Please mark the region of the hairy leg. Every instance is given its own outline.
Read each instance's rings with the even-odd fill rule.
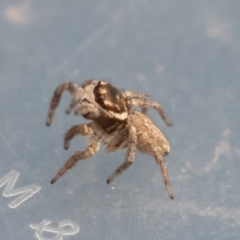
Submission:
[[[127,91],[124,91],[120,94],[124,95],[122,96],[128,100],[134,99],[138,99],[145,100],[147,101],[148,99],[148,95],[144,94],[145,93],[140,93],[132,91],[125,90]]]
[[[161,154],[159,154],[155,156],[156,161],[160,166],[164,183],[168,193],[169,198],[173,199],[174,197],[170,184],[169,178],[166,165],[163,157]]]
[[[158,111],[163,120],[166,124],[166,125],[171,126],[172,124],[165,113],[162,107],[158,102],[154,102],[143,99],[131,99],[130,101],[130,105],[135,106],[137,106],[142,107],[143,111],[143,113],[146,113],[146,109],[149,108],[153,108]]]
[[[68,149],[69,147],[69,141],[78,134],[84,136],[90,135],[93,134],[93,129],[87,124],[80,124],[82,125],[77,125],[73,126],[65,133],[64,142],[64,149]]]
[[[148,101],[148,95],[147,95],[143,93],[139,93],[131,91],[123,91],[122,94],[123,96],[131,106],[132,101],[137,101],[139,100],[144,101]],[[147,109],[146,107],[142,107],[142,113],[146,115],[147,113]]]
[[[75,154],[70,157],[64,165],[58,172],[55,176],[51,181],[51,184],[55,183],[57,180],[71,168],[80,160],[82,160],[90,157],[97,153],[97,152],[100,148],[100,144],[97,137],[98,136],[92,135],[90,139],[89,145],[85,151],[79,151],[75,152]]]
[[[66,90],[70,92],[72,94],[74,94],[78,87],[77,85],[71,82],[67,82],[58,86],[54,92],[50,105],[47,117],[46,124],[47,126],[51,125],[52,120],[54,113],[56,109],[59,104],[63,91]]]
[[[66,114],[70,114],[71,112],[77,104],[77,102],[73,99],[70,104],[66,110]]]
[[[131,166],[134,161],[136,149],[137,141],[137,137],[136,128],[132,125],[130,123],[129,128],[129,136],[126,160],[125,159],[124,163],[119,166],[107,180],[107,184],[109,184],[116,176],[120,174],[130,166]]]

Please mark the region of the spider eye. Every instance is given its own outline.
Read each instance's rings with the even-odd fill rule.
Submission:
[[[98,94],[96,97],[96,101],[98,102],[102,102],[104,100],[104,96],[102,94]]]
[[[121,111],[118,105],[116,105],[116,112],[118,113],[122,112]]]
[[[93,89],[95,90],[93,90],[95,94],[98,93],[100,86],[98,85]]]
[[[93,91],[94,91],[95,95],[96,94],[100,91],[99,90],[102,86],[102,81],[99,81],[95,87]]]

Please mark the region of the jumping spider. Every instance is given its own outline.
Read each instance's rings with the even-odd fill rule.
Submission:
[[[134,162],[135,153],[136,149],[143,153],[147,153],[153,156],[160,166],[163,178],[169,197],[172,199],[174,198],[171,188],[164,158],[170,151],[170,146],[164,135],[146,115],[138,111],[132,110],[133,106],[141,107],[143,112],[146,112],[147,108],[153,108],[157,110],[166,124],[170,126],[171,124],[159,103],[150,101],[147,95],[130,91],[121,91],[105,81],[91,80],[87,80],[79,86],[75,83],[69,82],[64,83],[58,86],[53,95],[48,113],[46,124],[51,125],[54,112],[58,105],[62,94],[64,90],[69,91],[73,97],[71,103],[65,112],[68,114],[75,108],[74,114],[82,116],[87,119],[92,120],[90,123],[72,126],[65,134],[64,143],[64,148],[68,150],[70,140],[78,134],[85,136],[89,136],[88,148],[84,151],[78,151],[72,156],[68,160],[51,181],[53,185],[67,170],[71,168],[80,160],[93,156],[100,148],[100,141],[101,139],[107,152],[113,152],[119,149],[127,148],[127,152],[125,160],[123,164],[119,166],[107,180],[108,185],[116,176],[120,174]]]

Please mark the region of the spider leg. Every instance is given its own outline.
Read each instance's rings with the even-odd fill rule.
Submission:
[[[64,174],[71,168],[80,160],[82,160],[90,157],[97,153],[97,152],[100,148],[100,144],[98,139],[96,135],[92,135],[89,142],[87,149],[84,151],[79,151],[75,152],[75,154],[70,157],[64,165],[58,172],[55,176],[51,181],[51,184],[53,184]]]
[[[74,111],[74,115],[78,116],[81,115],[82,115],[81,110],[81,108],[79,107],[75,109],[77,110]]]
[[[137,106],[142,107],[143,114],[144,113],[146,113],[146,109],[149,108],[153,108],[158,111],[163,120],[168,126],[172,126],[172,124],[165,113],[162,107],[158,102],[154,102],[144,99],[132,99],[128,101],[131,106]]]
[[[124,98],[131,99],[135,99],[148,100],[148,95],[143,93],[140,93],[132,91],[123,91],[122,94],[124,97]]]
[[[88,127],[90,126],[86,124],[83,124],[79,125],[75,125],[70,128],[65,134],[64,141],[64,149],[68,149],[69,147],[69,141],[78,134],[84,136],[85,136],[93,134],[93,131],[91,127]]]
[[[108,184],[118,175],[119,175],[125,170],[129,167],[131,166],[134,161],[136,149],[137,141],[137,136],[136,129],[134,126],[134,125],[129,124],[129,136],[128,143],[127,154],[126,159],[123,164],[120,165],[112,174],[107,180],[107,184]]]
[[[50,105],[47,117],[46,124],[47,126],[51,125],[52,120],[54,113],[56,109],[59,104],[63,91],[66,90],[70,92],[72,94],[74,94],[78,87],[77,85],[71,82],[67,82],[58,86],[54,92]]]
[[[70,114],[71,112],[78,103],[73,99],[72,100],[70,104],[66,110],[66,114]]]
[[[164,183],[168,193],[169,198],[173,199],[174,197],[170,184],[169,178],[166,165],[163,157],[161,154],[156,154],[155,157],[156,161],[160,166]]]
[[[149,96],[143,93],[139,93],[131,91],[123,91],[122,93],[123,97],[130,101],[130,103],[132,99],[139,100],[148,101],[149,98],[147,97]],[[147,109],[146,107],[142,107],[142,113],[146,115],[147,113]]]

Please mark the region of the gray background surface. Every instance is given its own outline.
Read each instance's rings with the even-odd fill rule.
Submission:
[[[0,4],[0,97],[0,179],[13,169],[20,174],[14,188],[18,188],[32,184],[37,184],[43,188],[16,208],[11,209],[8,203],[17,197],[6,197],[2,194],[6,185],[0,189],[0,239],[34,239],[35,231],[29,225],[33,223],[39,223],[44,219],[50,219],[54,228],[63,220],[70,219],[80,227],[79,233],[71,236],[60,235],[59,239],[129,239],[147,240],[160,239],[240,239],[240,213],[239,168],[240,148],[239,144],[240,41],[240,0],[227,0],[204,1],[190,0],[107,1],[76,1],[14,1],[2,0]],[[150,98],[161,103],[174,125],[170,128],[166,126],[155,111],[149,111],[149,116],[165,133],[171,144],[171,153],[166,159],[172,185],[176,199],[172,201],[168,199],[159,169],[153,159],[147,155],[136,154],[136,162],[110,185],[105,184],[106,179],[124,160],[125,152],[106,153],[103,148],[92,158],[81,162],[70,171],[54,185],[50,185],[50,180],[71,154],[86,147],[86,139],[78,137],[72,143],[68,151],[63,150],[63,137],[66,130],[75,124],[85,122],[84,118],[64,115],[71,98],[65,93],[50,128],[45,126],[46,115],[54,89],[62,82],[72,80],[80,83],[89,78],[106,79],[119,88],[149,93]],[[42,232],[45,239],[57,239],[55,233]]]

